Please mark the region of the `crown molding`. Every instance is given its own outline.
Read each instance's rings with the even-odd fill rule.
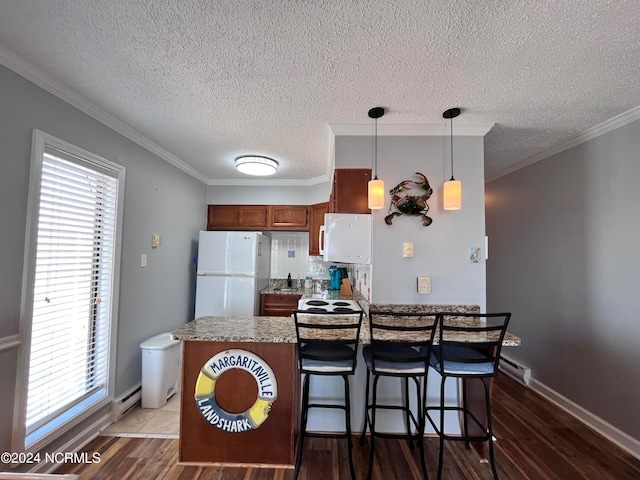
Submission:
[[[552,156],[605,134],[632,122],[640,119],[640,105],[601,123],[566,140],[543,152],[523,160],[506,168],[485,177],[485,183],[487,183],[501,177],[514,172],[527,166]]]
[[[35,84],[120,134],[179,169],[202,182],[207,183],[207,177],[172,154],[163,149],[125,123],[111,115],[85,98],[64,85],[57,79],[36,67],[11,50],[0,44],[0,63]]]
[[[449,124],[426,124],[420,125],[416,124],[408,125],[386,124],[382,125],[378,125],[378,136],[450,136]],[[370,136],[374,135],[374,124],[365,125],[361,124],[330,124],[329,127],[335,136]],[[466,125],[456,125],[454,136],[485,136],[495,124],[490,124]]]

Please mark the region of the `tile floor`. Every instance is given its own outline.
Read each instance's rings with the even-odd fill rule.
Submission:
[[[102,435],[109,436],[149,438],[179,438],[179,430],[180,395],[179,393],[172,396],[163,407],[156,409],[147,409],[137,406],[117,422],[109,426]]]

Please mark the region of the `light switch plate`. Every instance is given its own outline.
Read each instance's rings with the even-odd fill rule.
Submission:
[[[431,294],[431,278],[426,276],[421,276],[419,277],[418,278],[418,293],[421,294]]]
[[[140,267],[142,268],[147,267],[147,254],[141,254],[140,263]]]
[[[414,242],[404,242],[403,245],[403,257],[408,258],[414,257],[413,256],[414,248],[413,243]]]

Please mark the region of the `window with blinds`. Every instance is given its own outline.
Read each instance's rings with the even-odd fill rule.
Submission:
[[[118,197],[123,168],[75,148],[64,148],[61,141],[45,136],[40,166],[39,199],[37,209],[37,243],[34,262],[26,407],[25,446],[50,436],[109,395],[111,346],[114,323],[114,294],[117,290],[116,279]]]

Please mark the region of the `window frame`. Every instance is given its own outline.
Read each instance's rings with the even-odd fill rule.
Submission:
[[[34,128],[32,138],[31,159],[23,271],[19,338],[21,342],[17,371],[12,442],[13,452],[34,452],[41,449],[113,401],[115,383],[116,343],[117,335],[119,301],[125,174],[124,167]],[[108,350],[106,391],[96,399],[91,400],[88,405],[81,403],[69,409],[69,418],[26,445],[27,436],[26,425],[27,399],[29,376],[29,361],[31,342],[38,229],[44,155],[48,147],[62,152],[67,159],[78,159],[78,163],[110,174],[117,178],[113,266],[111,283],[112,297],[110,331],[108,335]]]

